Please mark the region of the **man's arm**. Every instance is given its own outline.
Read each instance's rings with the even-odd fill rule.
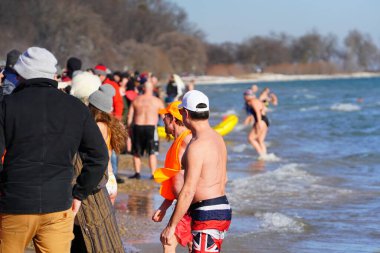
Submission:
[[[133,101],[129,108],[127,119],[127,127],[129,128],[131,125],[133,121],[134,111],[134,103]]]
[[[107,168],[109,158],[108,155],[108,151],[104,140],[98,126],[93,119],[88,110],[87,118],[85,121],[83,128],[83,132],[81,142],[78,150],[81,154],[82,159],[83,167],[80,174],[77,178],[76,183],[73,188],[73,197],[79,200],[85,199],[88,195],[92,193],[100,181],[104,173]]]
[[[202,169],[203,159],[203,155],[205,151],[199,143],[193,143],[189,145],[187,150],[185,154],[185,178],[184,185],[178,197],[177,204],[168,224],[161,234],[161,242],[164,244],[168,244],[169,240],[174,234],[175,228],[178,223],[187,212],[193,200],[197,187],[201,173]]]

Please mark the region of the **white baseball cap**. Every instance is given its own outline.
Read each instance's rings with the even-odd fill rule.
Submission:
[[[184,108],[191,111],[196,112],[204,112],[209,111],[209,100],[207,96],[203,93],[197,90],[191,90],[186,93],[183,97],[182,102],[178,107],[179,108]],[[206,106],[200,106],[200,104],[204,104]]]

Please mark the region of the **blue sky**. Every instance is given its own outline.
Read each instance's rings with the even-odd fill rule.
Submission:
[[[189,20],[205,32],[207,41],[217,43],[226,41],[239,42],[255,35],[267,35],[271,32],[285,32],[290,35],[299,36],[315,29],[320,33],[324,35],[331,33],[336,34],[341,42],[349,30],[356,29],[371,36],[374,42],[380,46],[380,0],[169,0],[180,6],[187,12]]]

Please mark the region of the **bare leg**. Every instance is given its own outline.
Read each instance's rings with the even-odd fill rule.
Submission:
[[[141,160],[139,156],[133,156],[134,168],[136,173],[140,173],[141,169]]]
[[[260,146],[263,153],[263,154],[267,154],[267,149],[265,144],[265,140],[268,130],[268,128],[265,122],[261,121],[263,122],[260,122],[262,131],[258,134],[258,141]]]
[[[150,165],[152,175],[153,175],[157,167],[157,159],[155,154],[153,154],[149,156],[149,167]]]
[[[261,146],[258,141],[257,133],[256,133],[257,131],[255,126],[250,132],[248,136],[248,140],[250,144],[254,147],[259,155],[263,154],[262,153]]]
[[[126,148],[128,153],[130,153],[132,149],[132,145],[131,138],[129,137],[127,137],[126,142]]]

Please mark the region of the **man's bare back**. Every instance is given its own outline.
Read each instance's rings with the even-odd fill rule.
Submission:
[[[192,203],[225,195],[225,186],[227,179],[226,169],[227,155],[227,150],[223,138],[211,128],[210,128],[205,131],[198,133],[191,141],[182,159],[182,161],[185,171],[185,178],[194,167],[196,170],[200,169],[200,173],[194,196]]]
[[[227,150],[223,138],[209,126],[209,101],[207,96],[203,93],[197,90],[193,90],[186,93],[183,98],[180,112],[183,118],[184,125],[192,131],[193,136],[182,158],[182,166],[185,171],[183,188],[179,194],[176,207],[168,224],[161,234],[161,241],[163,245],[167,245],[173,236],[177,225],[183,216],[187,213],[192,217],[191,228],[193,236],[193,252],[199,252],[212,247],[216,252],[220,252],[225,233],[228,229],[231,223],[232,211],[225,193],[225,187],[227,180],[226,166],[227,160]]]
[[[158,98],[152,95],[148,94],[138,96],[132,103],[133,117],[133,123],[137,125],[157,125],[158,121],[158,110],[164,108],[164,105],[162,101]]]

